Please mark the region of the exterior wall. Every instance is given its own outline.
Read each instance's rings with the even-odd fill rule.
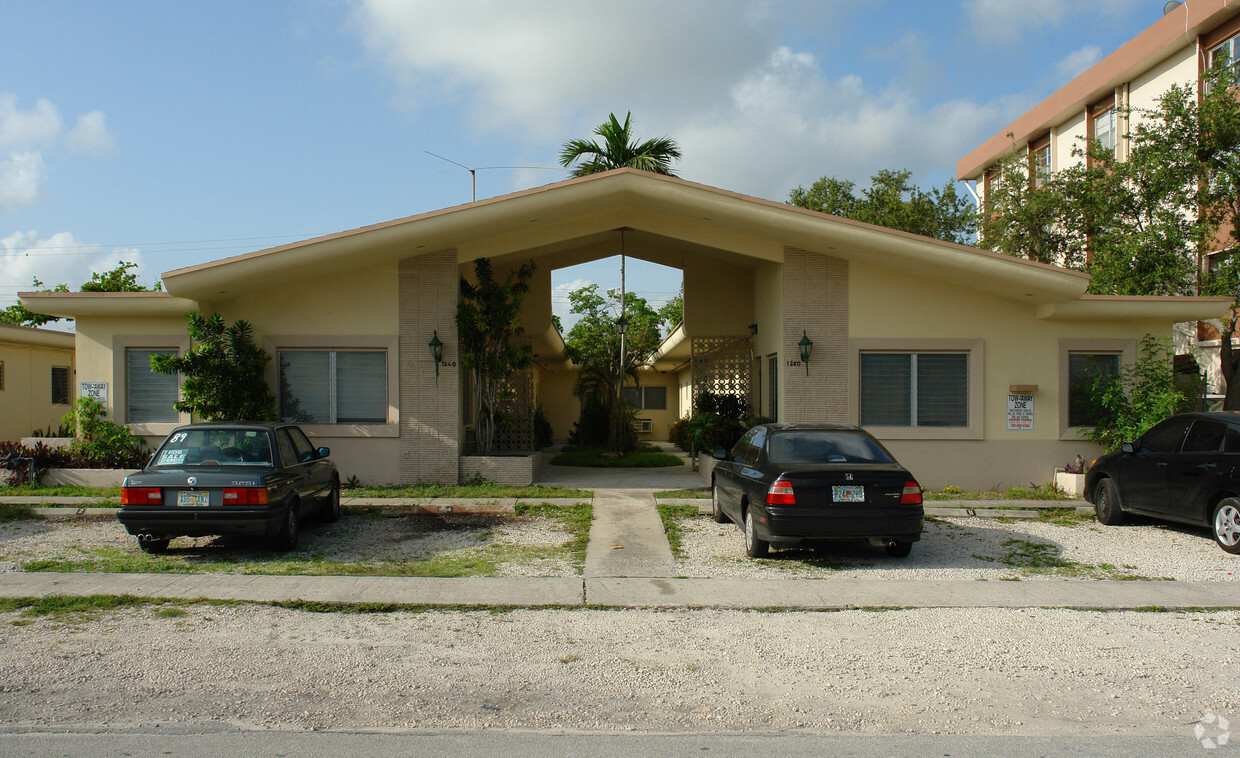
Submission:
[[[850,319],[850,263],[843,259],[787,248],[782,269],[783,304],[781,360],[779,367],[779,416],[781,421],[830,422],[841,423],[847,421],[847,351]],[[806,335],[813,343],[808,367],[801,363],[799,341]],[[879,300],[884,303],[901,302],[884,295]],[[909,310],[909,318],[916,318],[916,310]]]
[[[580,416],[580,402],[573,392],[577,379],[577,371],[565,369],[550,371],[540,371],[537,399],[542,406],[544,413],[552,427],[553,440],[561,442],[567,441],[569,435]]]
[[[641,387],[652,387],[661,386],[666,388],[667,407],[663,410],[647,409],[637,411],[637,418],[651,421],[651,432],[639,434],[638,439],[646,441],[656,440],[665,442],[669,437],[669,426],[682,416],[676,376],[655,371],[640,371],[639,375]]]
[[[1195,82],[1198,76],[1197,50],[1195,42],[1179,50],[1142,75],[1133,78],[1129,86],[1129,103],[1134,110],[1156,108],[1158,98],[1172,86],[1176,84],[1187,84]],[[1134,112],[1134,120],[1138,118],[1138,114]]]
[[[1080,454],[1088,460],[1096,455],[1099,449],[1081,438],[1078,429],[1067,426],[1067,356],[1069,350],[1120,350],[1124,363],[1133,360],[1142,336],[1170,337],[1170,324],[1147,322],[1076,322],[1039,320],[1034,307],[1011,300],[902,274],[885,267],[854,263],[849,270],[850,321],[848,422],[859,423],[857,355],[865,349],[934,350],[970,350],[970,426],[966,428],[870,428],[926,486],[990,487],[997,484],[1041,483],[1051,478],[1053,469]],[[1007,430],[1007,395],[1012,385],[1036,385],[1033,430]]]
[[[686,257],[684,265],[684,325],[686,333],[694,337],[713,336],[740,336],[749,334],[748,325],[755,322],[753,309],[754,295],[752,269],[699,255]]]
[[[51,384],[51,368],[56,367],[68,367],[70,379],[70,400],[76,398],[75,355],[72,347],[61,348],[3,341],[3,333],[0,333],[0,361],[3,371],[3,384],[0,390],[0,441],[16,441],[31,434],[35,429],[58,428],[62,416],[71,410],[71,405],[52,403]]]

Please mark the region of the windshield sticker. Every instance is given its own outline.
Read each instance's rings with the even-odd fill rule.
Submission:
[[[177,449],[165,450],[161,455],[159,465],[180,465],[185,461],[188,450],[183,448]]]
[[[170,444],[177,444],[186,440],[188,436],[186,432],[178,432],[172,436],[172,437],[169,441]]]

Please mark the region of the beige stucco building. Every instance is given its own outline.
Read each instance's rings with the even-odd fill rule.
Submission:
[[[454,320],[460,278],[471,274],[475,258],[490,258],[498,274],[532,260],[537,268],[522,320],[536,365],[512,382],[521,414],[541,404],[558,439],[564,439],[578,413],[574,367],[563,358],[563,343],[551,320],[551,271],[621,253],[682,269],[685,319],[641,371],[647,436],[666,439],[667,425],[688,412],[690,399],[703,389],[746,396],[757,411],[783,420],[861,423],[886,442],[926,485],[977,487],[1048,480],[1055,466],[1092,451],[1071,424],[1069,370],[1073,356],[1103,354],[1130,362],[1143,335],[1168,336],[1173,322],[1217,316],[1228,306],[1225,299],[1092,297],[1084,295],[1088,277],[1045,265],[846,220],[668,177],[622,169],[165,273],[162,293],[23,293],[21,302],[35,311],[76,317],[78,380],[107,383],[111,417],[154,440],[183,420],[171,411],[176,379],[154,379],[146,366],[151,350],[186,350],[185,312],[218,312],[227,320],[246,319],[274,359],[269,378],[286,417],[299,420],[317,442],[330,446],[343,475],[371,482],[456,481],[476,470],[465,454],[470,431],[468,388],[460,365]],[[442,361],[437,368],[428,345],[434,335],[443,341]],[[801,339],[813,341],[808,364],[800,360]],[[518,423],[509,446],[529,445]]]
[[[6,325],[0,325],[0,441],[14,441],[30,436],[37,430],[55,432],[61,423],[61,418],[70,411],[75,397],[74,371],[75,365],[74,335],[70,333]]]

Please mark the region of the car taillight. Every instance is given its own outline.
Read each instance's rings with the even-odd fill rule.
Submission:
[[[121,495],[121,505],[163,505],[162,490],[159,488],[133,487],[123,487]]]
[[[922,491],[918,483],[914,480],[907,480],[904,484],[900,501],[901,504],[922,504],[923,500]]]
[[[223,491],[223,505],[261,505],[269,503],[267,488],[225,488]]]
[[[766,505],[795,505],[796,501],[795,496],[791,482],[785,478],[781,477],[770,486],[766,498]]]

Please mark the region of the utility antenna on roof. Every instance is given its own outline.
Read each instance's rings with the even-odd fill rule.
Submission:
[[[1175,8],[1179,7],[1182,3],[1178,0],[1170,0],[1164,4],[1162,13],[1165,16],[1172,12]]]
[[[501,169],[516,170],[522,169],[541,170],[567,171],[561,168],[532,166],[501,166],[472,168],[456,161],[434,153],[430,151],[423,151],[432,156],[453,164],[467,171],[471,174],[471,202],[476,201],[476,172],[483,170],[497,170]]]

